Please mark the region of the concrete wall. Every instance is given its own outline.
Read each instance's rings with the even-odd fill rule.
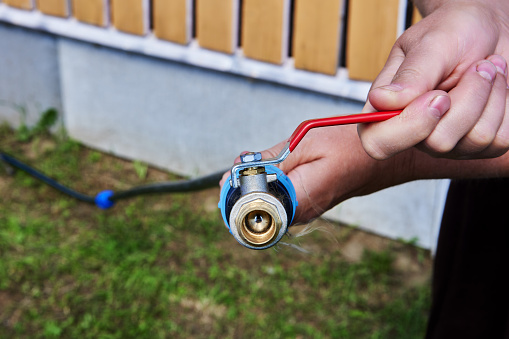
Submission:
[[[14,126],[19,126],[24,118],[22,112],[26,111],[26,122],[29,126],[37,121],[42,111],[52,107],[62,112],[62,101],[60,89],[60,80],[58,50],[58,39],[52,36],[0,23],[0,122],[7,122]]]
[[[234,158],[244,150],[262,150],[288,137],[302,120],[359,111],[362,107],[358,102],[348,101],[260,81],[254,81],[238,76],[146,57],[69,40],[61,40],[59,46],[66,127],[72,136],[95,147],[146,161],[182,174],[204,174],[230,167]]]
[[[57,38],[0,24],[0,98],[9,103],[0,109],[0,118],[17,124],[15,112],[8,108],[12,103],[29,107],[31,120],[39,111],[54,106],[64,113],[64,123],[70,135],[88,145],[123,157],[142,160],[177,173],[194,176],[229,168],[234,157],[244,150],[262,150],[287,137],[301,121],[306,119],[357,112],[363,107],[361,103],[223,73],[62,38]],[[433,249],[448,182],[438,181],[412,183],[383,191],[367,197],[352,199],[327,214],[329,218],[355,224],[363,228],[386,236],[409,239],[417,237],[421,246]]]

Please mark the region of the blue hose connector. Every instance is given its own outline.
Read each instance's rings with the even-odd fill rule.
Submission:
[[[110,200],[110,198],[113,194],[114,192],[110,190],[107,190],[100,192],[96,195],[95,200],[95,205],[102,209],[107,209],[111,208],[114,204],[114,201]]]

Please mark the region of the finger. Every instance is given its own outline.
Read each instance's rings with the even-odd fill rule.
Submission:
[[[372,157],[379,160],[385,159],[395,154],[412,147],[426,139],[435,128],[439,122],[441,118],[450,107],[450,99],[446,92],[440,91],[431,91],[420,96],[407,106],[400,115],[383,122],[368,124],[359,124],[358,129],[362,144],[367,153]]]
[[[489,147],[481,152],[479,155],[479,158],[491,158],[500,156],[506,153],[509,149],[509,90],[506,88],[506,93],[505,112],[502,123],[496,134],[495,138]]]
[[[491,148],[496,137],[497,133],[501,126],[504,118],[506,108],[507,86],[507,65],[505,59],[497,54],[487,59],[496,66],[497,72],[492,89],[487,103],[482,114],[477,122],[467,135],[460,140],[455,148],[454,153],[458,154],[458,157],[470,156],[481,152],[485,155],[480,154],[478,156],[486,157],[489,153],[499,153],[496,147]]]
[[[386,110],[401,109],[408,105],[417,97],[436,88],[442,81],[452,73],[457,64],[457,57],[452,52],[458,48],[449,44],[447,34],[432,32],[422,38],[419,44],[410,48],[404,59],[392,78],[389,84],[384,84],[371,90],[369,94],[369,100],[372,106],[378,110]],[[405,42],[401,47],[405,51]]]
[[[222,187],[223,187],[224,184],[231,174],[231,173],[232,172],[228,171],[224,173],[219,183],[219,186]]]
[[[392,49],[386,62],[382,70],[373,82],[371,86],[370,91],[376,88],[388,85],[392,82],[394,75],[397,71],[401,65],[405,58],[405,54],[401,49],[398,44],[395,44]],[[362,111],[364,113],[377,111],[370,102],[369,95],[366,103]]]
[[[456,87],[449,92],[452,104],[449,110],[440,121],[434,130],[424,142],[423,146],[429,153],[439,157],[446,156],[451,156],[450,152],[453,150],[461,138],[467,134],[476,124],[485,108],[489,98],[497,72],[496,68],[490,61],[482,60],[471,65],[460,80]]]

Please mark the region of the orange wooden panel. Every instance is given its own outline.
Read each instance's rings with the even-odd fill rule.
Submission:
[[[196,0],[196,31],[198,43],[201,47],[223,52],[228,53],[233,53],[235,48],[236,42],[237,18],[238,0]]]
[[[295,67],[299,69],[323,73],[332,75],[336,73],[338,66],[341,6],[342,0],[295,0],[293,54],[295,61]]]
[[[106,26],[107,22],[106,18],[107,8],[107,4],[105,0],[72,0],[72,8],[73,16],[78,20],[90,24],[100,26]]]
[[[346,64],[351,79],[370,81],[374,80],[383,67],[393,45],[397,38],[397,29],[399,0],[350,0],[349,5],[347,36]]]
[[[288,28],[286,25],[288,21],[285,16],[288,11],[289,2],[286,0],[243,0],[241,39],[243,52],[246,57],[278,64],[282,63],[287,45],[283,37],[287,35]]]
[[[413,8],[412,19],[412,25],[418,22],[422,19],[422,16],[420,12],[417,7],[414,6]]]
[[[68,1],[66,0],[37,0],[37,6],[40,11],[45,14],[63,17],[67,17],[68,15]]]
[[[153,23],[155,36],[159,38],[182,44],[188,44],[191,36],[191,29],[190,20],[192,13],[192,0],[153,0]]]
[[[144,0],[111,0],[112,21],[114,26],[121,31],[133,34],[142,35],[146,34],[146,28],[147,26],[145,20],[149,17],[144,14],[149,3]]]
[[[9,6],[15,7],[23,9],[29,10],[33,9],[33,1],[31,0],[3,0],[3,2]]]

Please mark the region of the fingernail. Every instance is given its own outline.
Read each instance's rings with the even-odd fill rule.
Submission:
[[[433,114],[438,118],[442,117],[446,112],[449,108],[450,104],[450,101],[448,97],[444,95],[439,95],[432,100],[428,106]]]
[[[490,56],[489,61],[493,63],[499,73],[503,74],[504,76],[507,75],[507,63],[505,59],[501,56],[497,55],[495,55],[491,57]]]
[[[495,66],[491,62],[487,61],[484,61],[479,64],[478,64],[476,69],[479,74],[480,75],[484,78],[491,82],[492,82],[496,75],[497,70]]]
[[[381,89],[390,91],[394,92],[398,92],[402,90],[404,88],[399,85],[393,84],[389,84],[391,85],[387,85],[379,87],[376,89]]]

